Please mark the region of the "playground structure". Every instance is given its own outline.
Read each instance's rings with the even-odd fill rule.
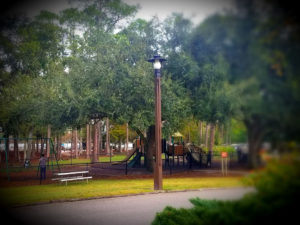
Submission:
[[[177,159],[177,166],[179,166],[180,162],[181,161],[182,161],[182,165],[185,166],[185,159],[187,160],[189,168],[192,168],[193,165],[196,165],[201,168],[202,167],[211,167],[211,153],[207,153],[200,147],[193,144],[187,143],[186,145],[183,141],[183,136],[181,133],[177,132],[172,135],[171,140],[171,144],[167,144],[165,148],[165,166],[171,166],[175,167],[175,159]],[[171,164],[172,161],[172,165]]]
[[[46,147],[49,139],[50,152],[49,152],[47,169],[48,177],[53,177],[56,173],[61,173],[81,171],[89,171],[91,176],[100,178],[102,177],[132,175],[150,175],[153,173],[146,170],[144,145],[140,138],[136,139],[132,150],[116,155],[116,158],[108,160],[108,155],[101,155],[99,162],[93,162],[84,155],[72,162],[72,158],[58,160],[57,156],[56,147],[52,140],[47,138],[39,139],[34,138],[30,139],[26,138],[16,140],[19,144],[19,155],[16,160],[14,146],[14,139],[10,139],[0,138],[0,146],[2,179],[9,180],[11,176],[14,181],[14,174],[19,173],[20,175],[31,171],[31,175],[25,178],[29,180],[36,179],[39,171],[39,159],[42,153],[47,154]],[[216,171],[221,169],[221,157],[218,151],[211,152],[206,152],[200,147],[190,143],[185,144],[180,137],[179,141],[168,142],[162,139],[162,148],[163,174],[169,175],[187,171],[200,170],[209,168]],[[238,157],[237,152],[228,153],[228,164],[229,168],[239,166]],[[30,143],[32,144],[31,151],[28,151]],[[7,150],[10,142],[10,151]]]
[[[193,144],[185,144],[182,140],[182,135],[177,132],[172,138],[172,143],[167,143],[165,139],[162,139],[162,153],[164,153],[164,169],[170,168],[170,174],[173,168],[180,166],[184,168],[186,167],[191,169],[194,164],[200,168],[210,168],[212,161],[212,153],[207,153],[201,148]],[[126,156],[123,160],[116,162],[112,163],[112,165],[125,165],[125,173],[127,176],[129,168],[133,168],[140,167],[144,165],[142,159],[145,155],[143,144],[141,139],[135,139],[135,147],[130,154]],[[178,142],[174,143],[175,138],[179,137],[180,139]],[[153,153],[153,157],[155,157],[155,153]]]
[[[180,158],[182,158],[182,162],[184,166],[185,164],[185,158],[187,151],[186,146],[185,148],[184,144],[175,144],[171,145],[167,145],[166,147],[165,156],[165,166],[171,166],[175,166],[175,157],[177,160],[177,164],[178,166],[180,162]],[[172,161],[172,165],[171,164]]]

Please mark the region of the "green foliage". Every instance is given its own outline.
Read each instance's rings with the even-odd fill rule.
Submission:
[[[184,125],[184,118],[187,118],[190,114],[190,100],[185,90],[181,85],[176,82],[172,82],[172,80],[167,76],[165,76],[162,81],[161,90],[162,88],[162,121],[164,121],[162,130],[164,138],[168,138],[175,132]]]
[[[190,200],[194,206],[192,209],[175,209],[171,207],[165,208],[163,212],[158,213],[152,225],[175,224],[269,224],[272,222],[289,222],[296,221],[299,195],[300,181],[299,183],[300,169],[299,154],[287,157],[281,161],[276,160],[270,161],[266,169],[255,173],[247,180],[248,184],[254,185],[257,189],[257,193],[246,195],[242,200],[230,201],[202,200],[198,198]]]
[[[183,121],[184,126],[181,127],[181,129],[179,129],[179,131],[183,136],[183,141],[186,143],[190,143],[199,144],[199,130],[198,121],[194,120],[196,119],[189,118],[185,118]]]
[[[247,130],[243,122],[238,120],[232,119],[231,122],[231,142],[234,143],[246,143],[247,141]]]
[[[300,172],[300,167],[299,154],[296,152],[285,156],[281,159],[272,159],[268,161],[268,165],[266,169],[260,173],[255,173],[251,176],[249,181],[253,183],[257,189],[261,198],[274,200],[281,197],[289,201],[294,198],[296,199],[299,194],[300,180],[299,182]]]
[[[174,225],[179,224],[183,225],[194,224],[200,224],[197,222],[199,222],[197,217],[191,210],[185,209],[179,209],[179,210],[169,206],[163,210],[163,212],[157,214],[155,219],[152,224],[153,225],[160,225],[167,224]]]
[[[236,151],[235,150],[234,147],[230,146],[226,146],[220,145],[219,146],[215,146],[213,150],[219,153],[224,152],[232,153]]]

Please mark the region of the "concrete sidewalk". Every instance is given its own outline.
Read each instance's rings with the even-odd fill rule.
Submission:
[[[105,224],[114,225],[149,225],[155,217],[156,213],[161,211],[167,206],[172,206],[177,208],[184,207],[192,207],[192,205],[189,201],[189,199],[197,197],[204,199],[232,200],[241,198],[244,194],[255,191],[254,188],[220,188],[216,189],[206,189],[180,192],[164,193],[160,193],[121,197],[117,197],[89,200],[48,204],[42,205],[14,208],[12,213],[19,224],[30,224],[61,225],[59,224],[86,225]]]

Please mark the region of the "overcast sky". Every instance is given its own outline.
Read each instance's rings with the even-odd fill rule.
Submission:
[[[233,8],[232,7],[233,0],[124,0],[129,4],[134,5],[139,4],[141,8],[140,9],[137,14],[137,18],[142,18],[148,20],[152,18],[153,16],[157,16],[161,19],[163,19],[174,12],[184,13],[185,17],[192,19],[193,23],[197,24],[202,21],[206,17],[216,12],[221,12],[225,9]]]
[[[219,13],[225,9],[231,9],[233,0],[122,0],[131,5],[135,5],[140,4],[140,9],[135,17],[142,18],[148,20],[154,16],[158,16],[162,20],[173,12],[177,12],[182,13],[188,18],[192,20],[195,25],[202,21],[206,17],[218,11]],[[25,11],[29,14],[34,15],[38,14],[39,11],[43,9],[58,13],[60,11],[64,8],[68,7],[68,0],[26,0],[20,1],[10,0],[2,0],[3,2],[1,8],[8,11],[12,9],[17,9]],[[4,2],[9,2],[5,7]]]

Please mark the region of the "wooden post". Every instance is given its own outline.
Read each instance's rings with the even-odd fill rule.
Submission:
[[[161,149],[162,149],[161,142],[161,93],[160,80],[160,76],[156,75],[155,78],[155,154],[154,175],[154,189],[157,190],[161,190],[163,189],[162,178],[162,168]]]
[[[226,152],[221,152],[221,159],[222,157],[221,161],[222,159],[221,163],[222,173],[223,176],[227,176],[228,170],[228,153]]]

